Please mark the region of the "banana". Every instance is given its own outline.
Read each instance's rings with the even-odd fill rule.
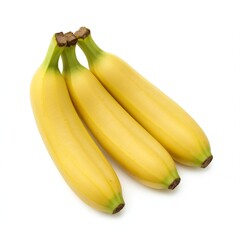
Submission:
[[[122,192],[119,180],[113,169],[89,134],[79,117],[71,101],[65,81],[58,68],[58,63],[61,53],[67,45],[73,44],[76,39],[72,38],[70,42],[62,33],[58,33],[53,36],[45,59],[34,75],[31,83],[30,92],[32,108],[39,131],[50,155],[58,169],[67,183],[72,189],[84,202],[97,210],[112,214],[121,210],[124,205],[124,201],[122,197]]]
[[[84,121],[104,149],[131,175],[137,180],[146,186],[157,189],[173,189],[179,184],[180,180],[173,160],[169,154],[146,130],[131,117],[107,91],[91,72],[80,64],[77,59],[75,51],[75,45],[64,50],[62,54],[63,66],[63,75],[66,81],[69,92],[73,103],[80,116]]]
[[[116,56],[108,53],[99,48],[91,37],[90,30],[82,26],[75,34],[78,39],[78,44],[85,54],[88,60],[89,67],[91,71],[118,102],[155,138],[163,145],[175,160],[187,166],[206,167],[211,162],[212,158],[210,145],[208,139],[203,131],[197,123],[176,103],[139,74],[125,62]]]

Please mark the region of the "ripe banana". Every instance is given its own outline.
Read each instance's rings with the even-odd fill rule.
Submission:
[[[55,164],[67,183],[78,196],[86,203],[97,210],[112,214],[118,212],[123,208],[124,204],[121,187],[118,178],[110,165],[87,131],[74,108],[69,95],[65,81],[58,68],[58,61],[61,54],[67,44],[70,45],[77,41],[73,37],[70,42],[62,33],[58,33],[53,36],[45,59],[42,64],[36,72],[32,80],[30,91],[32,108],[38,128],[45,144]]]
[[[89,28],[81,27],[74,35],[79,39],[78,44],[85,54],[88,60],[90,70],[118,102],[153,136],[164,146],[176,161],[189,166],[206,167],[212,160],[212,156],[209,142],[204,132],[199,126],[182,108],[133,69],[125,62],[119,58],[100,49],[92,39]]]
[[[169,154],[146,130],[131,117],[107,91],[91,72],[80,64],[76,58],[75,45],[64,50],[62,54],[63,66],[63,75],[66,81],[69,92],[76,110],[85,122],[105,150],[124,168],[136,179],[147,186],[158,189],[173,189],[179,184],[180,180],[173,160]]]

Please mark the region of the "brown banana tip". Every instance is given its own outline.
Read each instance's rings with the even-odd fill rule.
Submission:
[[[115,214],[119,212],[125,205],[126,204],[122,203],[120,204],[113,210],[112,214]]]
[[[64,38],[65,37],[67,42],[67,46],[72,46],[76,45],[76,44],[78,40],[76,36],[71,32],[68,32],[64,34]]]
[[[171,190],[175,189],[180,182],[182,180],[180,178],[176,178],[169,186],[168,189],[172,189]]]
[[[90,29],[89,29],[85,27],[81,27],[79,30],[74,33],[74,35],[75,35],[77,39],[85,39],[89,34],[90,36]]]
[[[202,168],[206,168],[211,162],[213,158],[212,154],[211,156],[210,156],[203,162],[201,166]]]
[[[67,45],[67,41],[65,35],[64,36],[63,32],[58,32],[60,33],[55,33],[55,38],[57,43],[59,47],[62,47]]]

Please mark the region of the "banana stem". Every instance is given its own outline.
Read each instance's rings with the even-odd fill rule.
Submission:
[[[63,63],[63,74],[71,71],[76,68],[84,68],[79,62],[76,55],[75,46],[71,46],[66,48],[65,48],[61,55]]]
[[[78,38],[78,43],[77,41],[78,46],[82,49],[86,56],[88,61],[89,65],[92,65],[97,58],[105,52],[97,46],[97,45],[92,38],[90,32],[90,30],[84,27],[82,27],[77,31],[76,31],[74,35]]]
[[[44,69],[54,68],[58,68],[58,62],[61,54],[67,44],[67,41],[62,32],[58,33],[57,33],[53,36],[51,41],[45,58],[42,64],[42,67],[46,68]]]

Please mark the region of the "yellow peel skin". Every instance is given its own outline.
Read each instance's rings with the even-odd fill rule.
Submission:
[[[143,77],[125,62],[116,56],[103,51],[96,44],[93,40],[88,29],[89,35],[81,37],[81,32],[78,37],[78,44],[85,54],[88,60],[90,70],[118,102],[155,138],[164,146],[174,159],[182,164],[189,166],[201,167],[205,167],[212,161],[212,156],[209,141],[205,134],[198,124],[176,103]]]
[[[77,111],[105,150],[131,175],[146,186],[157,189],[172,189],[178,184],[180,180],[173,160],[167,151],[139,124],[130,116],[106,90],[91,72],[78,63],[75,53],[75,47],[65,49],[62,55],[63,63],[63,75],[66,81],[71,98]],[[169,187],[175,181],[175,186]]]
[[[114,171],[87,131],[74,108],[69,95],[65,81],[58,68],[58,60],[64,48],[57,45],[55,37],[53,37],[46,58],[43,63],[36,72],[32,80],[31,85],[30,92],[32,108],[39,131],[50,155],[58,169],[67,183],[78,196],[86,203],[92,207],[100,211],[111,214],[120,210],[124,205],[120,183]]]

